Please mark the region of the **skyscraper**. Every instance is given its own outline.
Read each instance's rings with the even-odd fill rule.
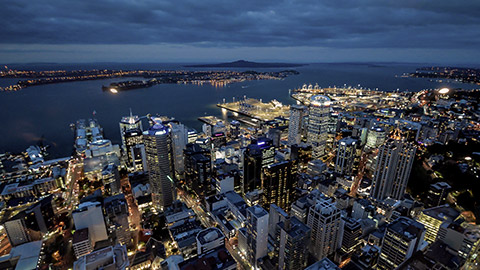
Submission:
[[[275,163],[267,166],[263,169],[262,178],[262,183],[261,188],[263,192],[262,195],[262,205],[268,209],[271,204],[275,204],[288,212],[291,204],[294,200],[295,188],[296,165],[296,161],[282,161],[284,162]]]
[[[373,179],[371,197],[382,200],[388,197],[395,199],[400,199],[403,197],[408,181],[415,156],[416,148],[413,144],[396,140],[389,140],[380,147],[376,163],[376,167]]]
[[[356,220],[352,218],[344,217],[342,220],[342,238],[339,255],[340,255],[340,262],[351,256],[357,249],[361,243],[362,229],[360,223]]]
[[[376,148],[383,144],[385,140],[386,136],[385,130],[381,127],[372,127],[368,132],[366,146],[370,148]]]
[[[328,132],[327,127],[328,123],[331,100],[327,97],[322,95],[316,95],[311,98],[310,102],[309,111],[309,117],[307,131],[307,143],[313,146],[313,158],[317,159],[325,154],[327,135]]]
[[[129,116],[122,117],[122,118],[119,124],[120,128],[120,132],[122,141],[122,145],[125,149],[126,144],[125,137],[125,132],[129,131],[130,130],[142,130],[142,123],[140,119],[137,115],[132,115],[132,114],[131,110]]]
[[[257,266],[257,260],[266,256],[268,249],[268,229],[269,215],[267,211],[257,204],[248,208],[247,209],[247,240],[248,252],[247,257],[249,261],[252,266]]]
[[[395,269],[402,263],[411,257],[422,245],[425,231],[424,226],[420,223],[412,219],[404,217],[401,217],[388,225],[382,242],[381,251],[377,265],[378,269],[385,270]]]
[[[298,144],[301,142],[301,136],[303,125],[303,120],[305,113],[306,109],[304,106],[296,105],[291,105],[290,108],[290,115],[288,131],[288,143],[289,145]]]
[[[141,171],[145,170],[144,166],[145,154],[144,148],[142,131],[139,129],[130,129],[123,132],[123,138],[125,142],[125,151],[127,155],[127,161],[128,167],[130,167],[135,171]]]
[[[451,189],[451,187],[448,183],[444,182],[436,182],[438,183],[431,184],[427,195],[427,205],[431,207],[439,206],[440,205],[444,204],[447,197],[448,193]]]
[[[152,190],[152,199],[155,207],[161,209],[170,206],[174,200],[174,183],[172,173],[172,163],[173,163],[171,151],[171,142],[168,131],[162,124],[157,123],[143,133],[147,160],[147,166],[149,173],[149,179]]]
[[[342,138],[338,143],[335,165],[335,172],[344,175],[352,175],[353,171],[353,167],[356,156],[356,149],[358,144],[357,140],[350,137]]]
[[[310,251],[318,261],[336,251],[340,244],[341,232],[340,228],[341,224],[341,212],[331,200],[320,198],[310,209],[307,219],[307,224],[312,230],[311,234]]]
[[[188,141],[188,129],[183,124],[179,124],[172,122],[170,123],[171,129],[172,147],[174,166],[175,171],[180,174],[183,174],[184,168],[183,152],[185,148]]]
[[[244,159],[243,170],[244,168],[242,191],[243,195],[247,193],[256,189],[261,189],[262,156],[262,152],[259,146],[254,144],[250,144],[246,149],[244,153]]]
[[[276,226],[275,253],[278,257],[278,269],[292,270],[295,269],[303,269],[307,266],[308,256],[308,248],[310,240],[311,229],[295,217],[290,217],[283,221],[279,222]]]
[[[188,189],[194,192],[198,196],[202,198],[209,195],[213,190],[211,187],[211,164],[210,151],[209,151],[197,144],[192,144],[188,143],[184,151],[185,184]]]
[[[131,240],[131,236],[129,224],[128,219],[129,213],[128,209],[128,205],[124,194],[117,194],[119,195],[112,196],[105,198],[103,202],[103,206],[105,213],[105,217],[106,221],[107,229],[110,235],[114,234],[117,242],[123,245],[128,245]]]

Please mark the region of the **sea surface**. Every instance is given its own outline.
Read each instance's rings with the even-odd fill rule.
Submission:
[[[49,145],[50,158],[64,157],[72,155],[74,138],[70,124],[81,118],[92,118],[94,113],[104,130],[104,135],[114,143],[120,143],[119,119],[129,115],[130,108],[135,115],[143,116],[149,113],[170,116],[175,118],[184,124],[200,131],[202,123],[196,119],[201,116],[210,115],[222,116],[216,105],[224,100],[230,101],[234,98],[252,97],[268,101],[275,99],[285,104],[293,104],[294,100],[289,95],[289,89],[299,88],[305,83],[317,83],[322,87],[350,85],[389,91],[418,91],[424,89],[448,87],[469,89],[478,88],[474,85],[451,82],[399,77],[406,72],[411,72],[423,65],[403,64],[312,64],[291,69],[299,70],[300,74],[288,77],[283,80],[253,81],[231,84],[224,87],[216,87],[209,85],[185,85],[165,84],[143,89],[137,89],[114,94],[102,91],[101,86],[130,78],[122,78],[54,84],[31,87],[15,92],[0,92],[0,153],[24,151],[29,145],[36,144],[43,138],[45,144]],[[94,64],[63,65],[53,64],[9,65],[9,68],[36,70],[73,69],[150,69],[219,70],[212,68],[185,68],[179,64],[140,64],[98,63]],[[19,79],[5,78],[0,80],[0,87],[16,83]],[[271,69],[254,69],[258,71],[278,71],[283,69],[273,68]]]

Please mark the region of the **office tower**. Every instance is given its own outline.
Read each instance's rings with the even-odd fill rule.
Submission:
[[[229,134],[232,139],[236,139],[240,136],[241,132],[240,127],[240,122],[236,120],[232,120],[230,123],[229,130]]]
[[[304,106],[296,105],[291,105],[290,108],[290,114],[288,130],[288,145],[299,144],[300,144],[301,140],[301,136],[303,127],[303,121],[305,114],[306,109]]]
[[[341,214],[335,203],[328,199],[318,199],[314,205],[312,205],[309,211],[307,219],[307,224],[312,230],[311,234],[310,251],[314,257],[318,260],[328,256],[336,251],[339,246],[341,237]]]
[[[143,133],[144,137],[145,148],[147,159],[147,166],[149,173],[149,179],[152,190],[152,199],[155,207],[162,210],[171,205],[174,200],[174,182],[172,176],[172,165],[173,161],[171,151],[171,143],[168,131],[162,124],[157,123]]]
[[[243,167],[244,171],[243,178],[242,193],[243,195],[247,193],[256,189],[260,189],[261,187],[262,160],[262,152],[259,146],[254,144],[248,145],[244,153],[244,162]]]
[[[15,215],[4,222],[3,227],[4,227],[9,241],[12,246],[17,246],[32,241],[41,240],[43,235],[47,234],[53,227],[56,216],[54,212],[53,196],[51,195],[47,197]]]
[[[197,245],[197,253],[199,256],[203,254],[205,254],[219,247],[223,247],[225,244],[225,237],[221,230],[215,227],[211,227],[204,230],[200,231],[196,237]]]
[[[352,218],[346,217],[342,217],[342,239],[340,249],[340,260],[337,261],[343,261],[348,258],[350,258],[353,253],[358,249],[361,243],[362,229],[360,223],[356,220]]]
[[[275,204],[286,211],[289,211],[290,206],[294,199],[296,185],[295,184],[297,166],[295,161],[282,161],[284,162],[274,163],[263,168],[261,190],[262,188],[262,205],[268,210],[270,204]]]
[[[322,174],[327,170],[327,166],[326,163],[322,162],[322,161],[318,159],[316,160],[311,160],[308,164],[307,170],[307,174],[313,177],[316,176],[318,176]]]
[[[107,239],[108,237],[102,209],[100,202],[85,202],[80,204],[76,210],[72,212],[72,216],[75,224],[75,229],[78,230],[88,228],[90,237],[92,242],[92,246],[94,246],[96,242],[102,241]]]
[[[168,124],[170,124],[171,128],[171,135],[172,147],[174,166],[176,173],[180,174],[184,174],[184,159],[183,161],[184,150],[188,141],[188,130],[183,124],[179,124],[172,122]]]
[[[339,140],[337,149],[335,165],[335,172],[342,175],[353,175],[354,163],[355,159],[357,155],[356,154],[358,142],[357,140],[350,137],[347,137]]]
[[[272,142],[273,146],[278,147],[280,146],[281,136],[282,130],[278,128],[269,128],[268,132],[267,133],[267,138],[272,140]]]
[[[280,221],[276,226],[275,249],[275,253],[278,257],[278,269],[292,270],[297,269],[303,269],[307,266],[308,256],[308,248],[310,241],[311,233],[311,229],[295,217],[287,217],[284,221]]]
[[[452,222],[456,220],[460,217],[460,213],[456,210],[448,205],[441,205],[443,206],[438,206],[431,208],[425,209],[420,213],[418,217],[418,221],[424,225],[426,230],[425,235],[425,240],[430,243],[434,243],[437,238],[440,227],[444,222]]]
[[[73,236],[72,246],[74,251],[74,254],[77,259],[93,251],[93,247],[94,247],[90,238],[88,228],[83,228],[85,229],[76,230]]]
[[[367,137],[366,147],[374,149],[380,146],[384,143],[386,138],[386,134],[385,130],[381,127],[372,127],[369,131]]]
[[[275,159],[275,148],[273,144],[273,140],[265,137],[263,137],[252,140],[252,144],[256,144],[261,150],[262,154],[262,167],[264,167],[274,163]]]
[[[143,172],[147,171],[147,162],[146,158],[145,145],[143,144],[140,144],[136,145],[131,149],[133,158],[133,167],[134,171],[139,172]],[[143,134],[142,137],[143,139]]]
[[[269,229],[268,233],[270,238],[274,240],[276,232],[277,225],[279,222],[284,221],[288,218],[288,214],[281,208],[275,204],[271,204],[270,206],[269,215]]]
[[[375,212],[375,208],[369,200],[365,199],[361,198],[363,199],[356,199],[353,204],[351,216],[355,219],[363,219],[368,218],[369,214],[373,216]]]
[[[379,200],[382,200],[389,197],[397,200],[403,198],[408,181],[415,156],[416,148],[413,144],[396,140],[390,140],[380,147],[376,163],[376,168],[374,174],[372,186],[371,196]]]
[[[213,149],[217,149],[221,147],[226,145],[227,139],[227,138],[224,132],[217,132],[211,135],[213,136],[210,137],[212,148]]]
[[[110,164],[106,166],[105,166],[103,170],[102,171],[102,181],[106,191],[110,194],[114,195],[120,193],[121,189],[120,174],[119,176],[118,166],[114,164]]]
[[[266,256],[268,249],[268,229],[269,215],[267,211],[258,205],[254,205],[246,209],[247,217],[247,241],[248,251],[247,258],[251,265],[255,267],[257,266],[257,260]]]
[[[466,222],[461,222],[464,220],[457,220],[453,222],[445,222],[441,225],[439,230],[437,239],[443,242],[448,245],[450,249],[454,251],[459,257],[463,259],[470,260],[475,259],[480,251],[480,226],[474,224],[470,224]]]
[[[423,244],[425,229],[422,224],[412,219],[405,217],[401,217],[388,225],[381,246],[381,251],[377,265],[378,269],[385,270],[396,269],[401,264],[412,256]]]
[[[427,205],[431,207],[433,207],[445,204],[445,201],[451,188],[451,187],[448,183],[444,182],[436,182],[438,183],[431,184],[427,195]]]
[[[308,162],[312,160],[312,147],[309,145],[303,143],[301,144],[297,144],[291,145],[291,160],[297,160],[298,162],[300,172],[301,171],[305,171],[308,165]]]
[[[313,158],[317,159],[321,157],[325,154],[327,137],[328,132],[327,128],[329,117],[330,105],[331,103],[330,98],[322,95],[317,95],[312,97],[310,101],[309,112],[309,117],[307,131],[307,143],[312,145],[313,151]]]
[[[122,117],[122,118],[119,124],[122,143],[122,145],[125,150],[126,146],[125,133],[130,130],[137,130],[142,131],[142,123],[140,119],[137,115],[132,115],[132,114],[131,110],[129,116]]]
[[[214,190],[211,186],[211,166],[210,151],[209,151],[197,144],[187,144],[187,145],[184,151],[185,183],[188,189],[194,192],[200,197],[204,197],[210,195]]]
[[[145,154],[143,140],[143,135],[141,129],[131,129],[124,132],[125,147],[125,151],[127,155],[127,161],[128,167],[133,168],[133,171],[142,171],[145,169],[144,166]]]
[[[188,129],[187,142],[188,143],[195,143],[195,142],[198,138],[198,134],[196,130],[194,129]]]
[[[107,229],[110,235],[114,235],[117,242],[123,245],[127,245],[130,244],[131,237],[128,217],[129,217],[128,205],[124,194],[118,194],[118,195],[105,198],[103,203],[103,207],[105,212],[105,217],[106,221]]]

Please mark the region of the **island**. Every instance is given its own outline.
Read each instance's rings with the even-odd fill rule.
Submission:
[[[278,68],[293,67],[297,67],[306,65],[307,64],[287,63],[266,63],[247,61],[243,60],[239,60],[237,61],[225,63],[210,64],[188,65],[184,67],[215,68]]]
[[[117,82],[101,87],[105,91],[115,92],[140,88],[146,88],[156,84],[209,84],[220,87],[231,83],[255,80],[280,80],[286,78],[287,76],[299,74],[299,72],[294,70],[272,71],[267,72],[247,71],[233,71],[229,70],[221,71],[199,71],[177,70],[79,70],[67,71],[63,70],[43,71],[7,70],[5,71],[0,71],[0,78],[21,78],[16,84],[4,87],[0,87],[0,91],[16,91],[28,87],[40,85],[72,82],[90,80],[99,80],[113,78],[143,78],[146,80],[132,80]]]

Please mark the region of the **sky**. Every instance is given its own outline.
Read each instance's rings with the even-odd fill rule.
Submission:
[[[312,63],[325,62],[396,62],[459,64],[480,64],[480,0],[399,0],[243,0],[239,1],[219,0],[89,0],[0,0],[0,63],[61,62],[67,63],[82,62],[213,62],[238,60],[300,62]]]

